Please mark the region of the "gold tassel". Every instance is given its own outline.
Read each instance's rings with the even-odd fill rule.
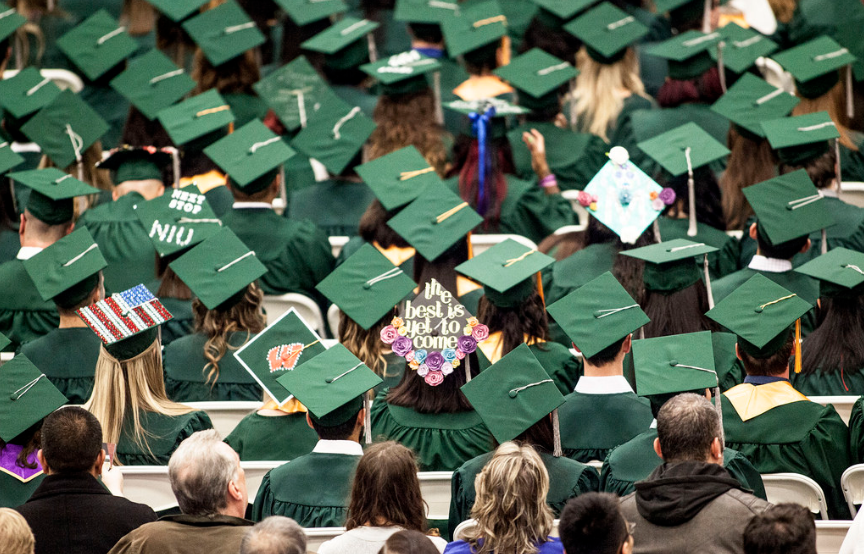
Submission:
[[[801,355],[801,322],[800,318],[796,320],[795,329],[795,358],[794,373],[799,374],[802,368]]]
[[[537,285],[537,290],[543,304],[545,307],[545,297],[542,282],[542,276],[541,272],[536,273]]]

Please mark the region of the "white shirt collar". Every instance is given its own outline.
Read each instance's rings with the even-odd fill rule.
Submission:
[[[629,392],[634,392],[626,379],[622,376],[581,376],[574,390],[579,393],[586,394],[615,394]]]
[[[748,266],[748,268],[758,271],[762,271],[772,273],[783,273],[791,271],[793,269],[792,262],[788,260],[770,258],[760,255],[755,255],[752,259]]]
[[[652,422],[649,427],[651,429],[656,429],[657,427],[657,420],[653,418]]]
[[[819,189],[819,191],[822,195],[824,197],[839,198],[839,196],[838,191],[833,188],[822,188],[824,189]]]
[[[318,441],[313,449],[313,453],[350,455],[363,456],[363,448],[359,443],[347,440],[322,440],[324,439]]]
[[[16,258],[20,260],[27,260],[39,253],[44,249],[40,247],[34,247],[24,246],[26,247],[21,247],[17,254]]]
[[[234,202],[232,206],[233,209],[273,209],[272,204],[264,202]]]

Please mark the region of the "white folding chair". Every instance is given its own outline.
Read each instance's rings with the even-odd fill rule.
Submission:
[[[864,207],[864,182],[841,182],[840,198],[844,201],[859,207]]]
[[[581,232],[585,230],[587,226],[582,224],[578,225],[569,225],[561,227],[552,233],[556,236],[559,236],[571,233]]]
[[[256,497],[264,477],[269,471],[284,464],[290,462],[282,461],[242,461],[240,465],[244,469],[249,501],[253,502]]]
[[[848,425],[853,405],[860,398],[857,396],[847,395],[849,396],[813,396],[807,397],[812,401],[826,406],[830,404],[834,406],[835,409],[846,424]]]
[[[855,518],[857,511],[857,506],[864,503],[864,464],[856,464],[846,469],[841,476],[841,487],[853,518]]]
[[[339,330],[340,316],[341,312],[339,308],[336,304],[331,304],[327,312],[327,320],[333,336],[338,337],[339,335]]]
[[[346,531],[346,527],[323,527],[321,528],[304,528],[303,530],[307,538],[307,552],[317,552],[317,551],[323,543],[341,535]]]
[[[567,190],[561,192],[562,197],[569,201],[573,210],[577,215],[580,226],[587,227],[589,215],[588,211],[579,203],[578,196],[580,191],[576,190]]]
[[[453,532],[453,537],[454,541],[464,539],[466,532],[474,529],[477,525],[477,521],[473,519],[469,519],[460,523]],[[549,536],[555,537],[559,536],[559,519],[555,519],[553,522],[553,528]]]
[[[741,230],[727,230],[726,233],[729,236],[737,239],[740,241],[743,237],[743,231]]]
[[[842,552],[852,553],[853,549],[843,550],[844,542],[851,527],[854,522],[847,520],[834,520],[824,521],[816,520],[816,551],[820,554],[839,554]],[[849,546],[855,546],[854,544]]]
[[[313,300],[304,295],[297,293],[287,293],[287,294],[276,296],[265,295],[263,299],[263,306],[266,313],[268,324],[275,322],[281,316],[293,308],[297,313],[308,325],[322,336],[325,334],[324,325],[324,321],[319,307]]]
[[[40,72],[43,78],[51,79],[61,90],[69,89],[76,93],[82,92],[84,84],[81,78],[73,72],[63,69],[41,69]],[[10,79],[19,73],[19,70],[11,69],[3,71],[3,80]]]
[[[421,494],[428,507],[427,518],[435,520],[444,520],[448,519],[451,499],[451,486],[452,472],[446,471],[438,471],[434,472],[419,472],[418,476],[420,483]]]
[[[251,413],[261,408],[263,402],[251,401],[218,401],[214,402],[190,402],[185,404],[195,409],[205,411],[210,418],[213,426],[223,438],[228,436],[242,419]]]
[[[12,360],[16,353],[12,352],[3,352],[1,353],[0,354],[0,366],[1,366],[5,363]]]
[[[819,484],[809,477],[795,473],[775,473],[773,474],[763,474],[762,478],[768,501],[774,504],[789,502],[801,505],[807,508],[814,514],[819,514],[822,520],[828,520],[827,505],[824,493]]]
[[[471,240],[472,250],[475,257],[479,255],[493,246],[508,239],[511,239],[532,249],[536,250],[537,246],[534,242],[524,236],[512,234],[471,234]]]
[[[330,236],[329,240],[331,247],[331,251],[334,258],[338,258],[340,254],[342,249],[347,243],[351,238],[347,236]]]
[[[603,461],[601,460],[589,460],[586,465],[590,466],[596,470],[599,475],[602,469]]]

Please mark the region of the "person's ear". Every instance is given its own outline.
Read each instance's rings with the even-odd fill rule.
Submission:
[[[365,424],[366,407],[364,407],[358,412],[355,424],[355,429],[362,429]]]
[[[634,538],[632,535],[628,535],[627,539],[622,546],[621,551],[622,554],[632,554],[634,545]]]
[[[97,475],[101,475],[103,463],[104,463],[106,458],[106,453],[101,448],[96,460],[94,470]]]
[[[625,355],[626,354],[630,352],[632,347],[632,333],[625,338],[625,339],[622,344],[622,351]]]
[[[42,448],[37,451],[37,459],[45,474],[49,473],[50,469],[45,459]]]
[[[25,233],[26,225],[27,221],[24,213],[20,213],[19,233],[19,237],[23,237]]]
[[[310,414],[311,413],[307,411],[306,416],[306,421],[308,426],[314,430]]]
[[[711,454],[713,458],[717,463],[722,464],[723,462],[724,446],[721,442],[720,437],[715,437],[711,444]]]
[[[810,249],[812,244],[810,239],[808,238],[800,251],[801,254],[806,253]]]
[[[69,224],[64,233],[64,236],[71,234],[75,227],[75,223],[73,222]]]
[[[756,240],[757,240],[757,234],[758,236],[757,229],[757,223],[752,223],[749,229],[749,235],[751,239]]]
[[[243,500],[243,492],[240,488],[236,480],[232,479],[228,485],[228,492],[231,498],[237,501]]]
[[[739,360],[743,360],[741,354],[741,352],[739,346],[736,341],[735,350],[736,356]]]
[[[704,395],[707,400],[711,401],[711,393],[710,389],[706,388],[705,391]]]
[[[653,445],[655,453],[662,459],[663,457],[662,451],[660,443],[659,438],[655,438]]]

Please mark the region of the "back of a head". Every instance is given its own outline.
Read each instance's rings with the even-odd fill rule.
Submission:
[[[43,423],[41,434],[41,446],[44,458],[52,472],[59,473],[78,472],[91,470],[96,462],[102,447],[102,428],[96,417],[88,411],[78,407],[70,406],[58,410],[47,416]]]
[[[389,537],[381,549],[378,554],[438,554],[438,550],[432,541],[425,535],[418,531],[405,530],[395,533]]]
[[[567,554],[618,554],[628,537],[627,523],[619,509],[619,498],[613,494],[591,492],[579,496],[569,501],[560,515],[559,534],[564,548]]]
[[[216,430],[198,431],[184,440],[170,458],[168,467],[171,486],[182,513],[188,515],[207,516],[217,514],[227,506],[228,485],[237,475],[237,462],[227,449],[220,447],[224,444]]]
[[[306,554],[307,539],[302,527],[292,519],[281,516],[270,516],[261,521],[249,530],[242,540],[239,554]]]
[[[719,417],[713,405],[705,397],[691,393],[684,393],[674,397],[664,404],[657,415],[657,427],[658,437],[665,462],[707,461],[713,440],[721,435],[720,422]]]
[[[816,529],[813,516],[805,507],[796,504],[784,503],[772,507],[751,519],[744,532],[743,540],[745,554],[816,554]]]
[[[4,554],[34,554],[35,542],[33,534],[24,517],[16,511],[10,508],[0,508],[0,543]]]

